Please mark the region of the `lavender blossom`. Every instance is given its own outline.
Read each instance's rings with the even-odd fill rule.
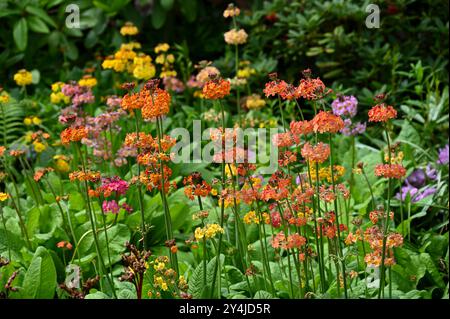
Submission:
[[[449,163],[449,144],[447,144],[444,148],[440,149],[439,150],[439,158],[437,162],[438,164],[445,165]]]
[[[340,95],[339,97],[332,102],[332,109],[334,114],[340,116],[344,116],[349,117],[351,118],[355,116],[357,112],[357,107],[358,103],[357,99],[353,96],[344,96]]]

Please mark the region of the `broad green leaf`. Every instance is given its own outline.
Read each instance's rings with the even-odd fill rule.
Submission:
[[[25,18],[20,18],[15,24],[13,30],[13,37],[16,45],[19,50],[19,51],[23,51],[26,49],[28,40],[28,29],[27,22]]]
[[[30,29],[31,30],[38,33],[49,33],[50,31],[48,27],[39,17],[35,16],[30,16],[28,17],[27,18],[27,22]]]
[[[52,258],[45,247],[38,247],[34,255],[30,265],[25,275],[23,285],[22,297],[29,299],[52,299],[54,296],[57,283],[56,279],[57,277],[55,267]]]

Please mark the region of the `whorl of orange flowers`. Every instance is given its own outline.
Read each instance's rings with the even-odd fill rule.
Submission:
[[[95,171],[91,171],[87,170],[89,171],[75,171],[69,174],[69,177],[70,181],[76,181],[74,180],[83,181],[98,182],[100,179],[100,172]]]
[[[145,89],[140,92],[142,101],[143,99],[142,116],[145,119],[155,119],[162,116],[167,114],[169,112],[169,108],[171,100],[171,96],[168,92],[164,90],[159,88],[154,88],[156,89],[150,90]]]
[[[329,112],[320,111],[311,121],[313,131],[317,133],[317,132],[322,133],[336,133],[340,131],[340,130],[344,128],[344,122],[342,118]]]
[[[400,179],[406,175],[406,169],[400,164],[377,164],[375,168],[375,175],[380,177]]]
[[[330,148],[328,144],[323,144],[325,143],[319,142],[317,145],[313,146],[308,142],[306,143],[305,143],[301,150],[301,155],[306,159],[311,162],[317,163],[321,163],[325,162],[328,158],[330,154]]]
[[[121,105],[122,109],[129,111],[136,109],[140,109],[142,106],[142,100],[140,99],[140,95],[137,93],[128,93],[122,98]]]
[[[231,86],[229,81],[219,78],[221,79],[214,79],[209,81],[204,85],[202,93],[206,99],[212,99],[212,100],[224,98],[226,96],[230,94],[230,90]]]
[[[71,142],[76,142],[82,140],[82,139],[87,137],[87,129],[83,126],[79,126],[81,127],[71,127],[67,128],[61,132],[60,136],[61,140],[62,145],[67,145]]]
[[[390,119],[396,118],[397,116],[397,111],[391,106],[387,106],[383,103],[381,104],[376,105],[369,110],[368,114],[369,118],[369,122],[386,122]]]
[[[305,135],[311,133],[313,130],[313,126],[311,122],[312,121],[303,120],[305,121],[296,121],[298,122],[292,121],[290,124],[290,129],[293,134],[300,135]]]

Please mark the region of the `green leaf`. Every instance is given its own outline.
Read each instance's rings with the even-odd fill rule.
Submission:
[[[203,285],[203,263],[200,263],[196,268],[192,274],[189,279],[189,287],[188,292],[192,295],[194,299],[199,298],[209,298],[211,291],[211,285],[213,280],[214,274],[214,270],[217,258],[213,257],[208,263],[206,269],[207,269],[206,274],[206,282],[209,284]],[[220,258],[221,268],[224,263],[224,255],[220,254]],[[215,290],[213,293],[213,298],[217,298],[217,293]],[[217,278],[216,280],[216,288],[217,286]]]
[[[79,211],[85,208],[85,203],[83,197],[80,193],[76,192],[73,192],[69,194],[69,209],[75,211]]]
[[[260,290],[256,292],[253,299],[273,299],[273,298],[272,294],[268,292],[263,290]]]
[[[24,278],[23,285],[22,297],[28,299],[50,299],[54,297],[57,283],[56,278],[56,270],[52,258],[45,247],[38,247],[27,271]]]
[[[165,9],[157,2],[153,10],[151,17],[152,26],[156,29],[160,29],[164,24],[166,20],[167,13]]]
[[[55,28],[57,27],[57,26],[53,20],[48,15],[44,10],[38,7],[27,5],[25,9],[25,11],[34,15],[38,17],[49,25]]]
[[[32,75],[32,83],[34,84],[38,84],[40,80],[40,74],[39,70],[35,69],[31,71]]]
[[[90,293],[84,297],[86,298],[84,299],[112,299],[109,296],[102,292],[100,291],[96,291],[98,292]]]
[[[191,23],[192,22],[196,19],[197,15],[197,0],[183,0],[179,2],[180,10],[187,20],[187,21]]]
[[[19,51],[23,51],[26,49],[28,40],[28,29],[27,22],[25,18],[20,18],[22,19],[18,20],[14,26],[13,31],[13,37],[16,45]]]
[[[168,11],[168,10],[172,9],[174,2],[174,0],[161,0],[161,5],[164,9]]]
[[[35,16],[30,16],[28,17],[27,18],[27,22],[30,29],[35,32],[40,33],[49,33],[50,31],[48,27],[39,17]]]

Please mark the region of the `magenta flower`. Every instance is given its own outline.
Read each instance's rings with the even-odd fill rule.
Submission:
[[[102,206],[103,212],[106,213],[110,212],[111,213],[116,214],[119,212],[120,208],[118,204],[115,200],[109,200],[111,201],[104,200]]]

